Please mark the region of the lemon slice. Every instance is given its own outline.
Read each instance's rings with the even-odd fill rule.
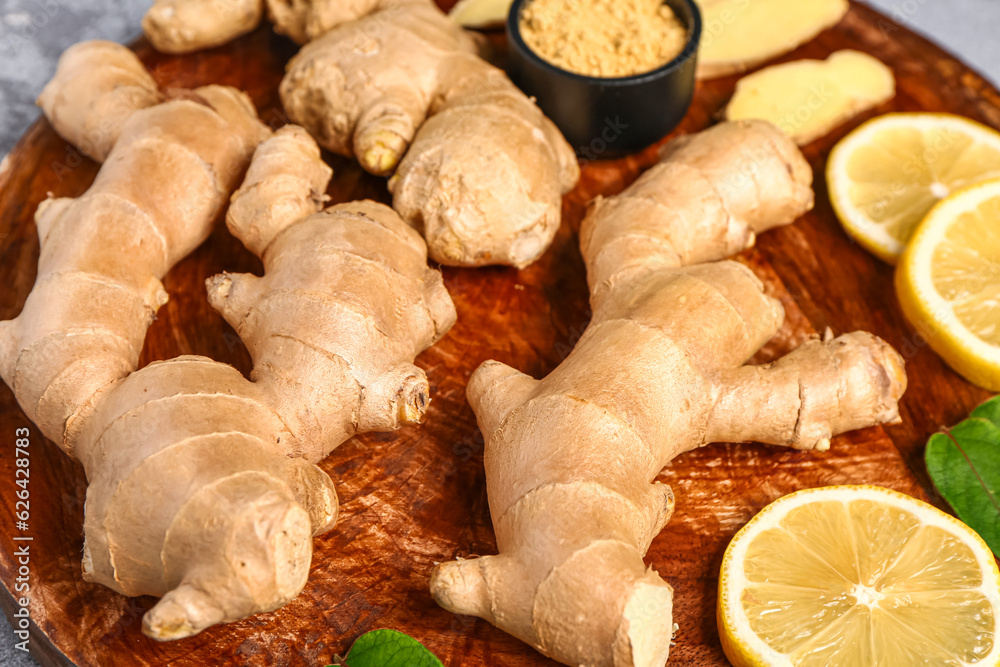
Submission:
[[[893,491],[873,486],[839,486],[801,491],[784,497],[765,508],[734,537],[723,558],[719,592],[719,627],[725,653],[734,666],[879,667],[998,665],[1000,658],[1000,573],[989,547],[970,528],[934,507]]]
[[[845,230],[864,247],[886,262],[895,263],[919,222],[934,205],[951,193],[977,182],[1000,176],[1000,132],[965,118],[947,114],[919,113],[894,113],[881,116],[862,125],[847,136],[834,147],[827,165],[827,181],[832,205]]]
[[[920,225],[903,255],[895,277],[896,289],[904,314],[942,358],[970,382],[1000,392],[1000,179],[994,179],[957,192],[935,206]]]

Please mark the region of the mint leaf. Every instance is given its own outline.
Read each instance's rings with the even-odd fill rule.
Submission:
[[[366,633],[356,640],[344,661],[346,667],[443,667],[442,663],[418,641],[401,632],[388,629],[381,629]]]
[[[954,510],[957,516],[979,534],[995,554],[1000,556],[1000,400],[994,398],[977,407],[970,418],[949,429],[934,435],[929,439],[925,453],[925,461],[930,476],[936,488]]]
[[[986,401],[972,411],[970,417],[982,418],[992,422],[1000,428],[1000,396],[996,396]]]

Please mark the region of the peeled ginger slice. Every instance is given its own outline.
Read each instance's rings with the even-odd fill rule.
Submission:
[[[804,145],[826,134],[859,113],[879,105],[895,96],[895,83],[892,71],[877,59],[858,51],[843,50],[834,53],[825,60],[801,60],[765,68],[741,79],[725,112],[727,120],[762,119],[774,123],[799,145]]]
[[[848,0],[696,0],[702,14],[703,31],[698,57],[698,78],[707,79],[743,72],[761,63],[793,50],[840,21],[849,8]]]
[[[513,0],[460,0],[449,13],[449,17],[463,27],[472,28],[483,28],[499,26],[504,24],[509,13]]]

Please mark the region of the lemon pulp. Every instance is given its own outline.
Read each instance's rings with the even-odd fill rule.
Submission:
[[[792,494],[789,511],[751,522],[727,550],[720,587],[720,625],[727,654],[735,665],[793,665],[798,667],[955,665],[996,665],[1000,651],[995,644],[1000,606],[1000,576],[989,550],[970,529],[935,508],[893,492],[873,487],[833,487]],[[882,494],[905,499],[886,502]],[[802,494],[815,498],[793,498]]]
[[[919,330],[933,350],[969,381],[994,390],[1000,390],[1000,178],[974,185],[952,195],[934,207],[921,224],[903,255],[896,276],[896,289],[904,313],[913,326]]]
[[[956,316],[965,327],[979,338],[991,344],[1000,346],[1000,189],[997,195],[980,203],[957,217],[944,233],[944,237],[933,251],[930,270],[935,290],[951,305]]]
[[[984,582],[973,551],[939,527],[923,526],[913,514],[866,500],[847,502],[821,502],[791,510],[779,526],[762,533],[747,549],[747,581],[741,602],[752,629],[762,640],[800,665],[895,665],[926,664],[959,665],[980,659],[992,650],[995,621],[991,602],[979,589]],[[953,617],[944,627],[936,621],[944,614]],[[858,544],[871,545],[859,553]],[[940,566],[943,553],[947,567]]]
[[[954,192],[981,181],[1000,176],[1000,133],[964,118],[945,114],[901,113],[882,116],[861,126],[838,144],[832,155],[828,169],[832,203],[846,230],[868,249],[887,261],[894,262],[921,221],[934,205]]]

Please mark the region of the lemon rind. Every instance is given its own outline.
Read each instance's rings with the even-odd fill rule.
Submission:
[[[854,206],[850,205],[849,187],[853,180],[838,175],[846,173],[846,161],[857,146],[869,143],[868,139],[886,126],[901,125],[923,130],[950,126],[964,126],[975,140],[992,144],[1000,152],[1000,132],[992,128],[962,116],[944,113],[910,112],[896,112],[879,116],[862,124],[838,143],[832,150],[827,163],[826,176],[830,202],[837,217],[848,234],[864,248],[885,262],[893,265],[897,263],[906,246],[886,231],[883,226],[870,220]]]
[[[994,667],[1000,664],[1000,570],[992,553],[982,538],[964,523],[927,503],[890,489],[871,485],[845,485],[800,490],[779,499],[767,506],[737,532],[724,553],[720,577],[717,612],[720,636],[725,654],[734,667],[793,667],[790,658],[770,647],[752,631],[739,599],[742,588],[734,589],[731,579],[738,574],[745,583],[742,564],[753,537],[776,525],[792,510],[809,502],[869,500],[887,503],[914,513],[924,524],[940,527],[957,537],[972,550],[983,574],[983,585],[978,589],[991,603],[994,610],[994,643],[991,652],[975,663],[975,667]],[[807,497],[806,502],[796,502]]]
[[[1000,178],[975,184],[958,191],[940,202],[930,211],[915,233],[901,260],[895,279],[897,294],[906,317],[921,333],[931,348],[953,368],[973,383],[995,391],[1000,391],[1000,348],[977,337],[959,320],[952,306],[935,288],[930,271],[934,251],[957,216],[992,198],[1000,198]]]

